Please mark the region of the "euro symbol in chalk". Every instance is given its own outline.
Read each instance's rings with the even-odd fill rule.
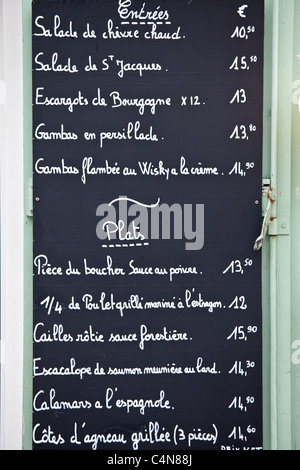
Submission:
[[[246,18],[245,9],[248,8],[248,5],[244,5],[240,7],[239,8],[237,12],[240,16],[240,17],[245,18]]]

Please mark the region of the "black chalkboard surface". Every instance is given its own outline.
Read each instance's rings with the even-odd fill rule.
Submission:
[[[250,0],[245,4],[238,0],[79,0],[75,1],[41,0],[33,2],[33,31],[34,267],[33,388],[33,449],[110,450],[226,450],[262,448],[262,381],[261,258],[253,248],[261,223],[264,0]]]

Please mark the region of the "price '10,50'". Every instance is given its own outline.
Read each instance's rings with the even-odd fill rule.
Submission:
[[[236,38],[240,39],[244,39],[248,40],[250,35],[254,33],[255,33],[256,29],[255,26],[240,26],[242,27],[237,26],[231,36],[232,39]]]

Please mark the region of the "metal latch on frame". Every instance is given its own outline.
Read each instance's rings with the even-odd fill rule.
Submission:
[[[254,245],[254,250],[259,251],[262,247],[265,240],[267,233],[271,236],[285,235],[289,235],[289,231],[288,220],[282,217],[276,217],[274,214],[274,205],[277,200],[277,190],[271,186],[271,179],[264,179],[262,188],[263,204],[263,217],[262,228],[261,232]]]

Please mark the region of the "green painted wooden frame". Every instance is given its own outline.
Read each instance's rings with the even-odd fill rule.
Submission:
[[[291,236],[267,236],[263,248],[263,392],[264,450],[273,450],[299,448],[300,426],[296,420],[292,420],[291,353]],[[291,202],[292,116],[291,87],[295,57],[294,32],[297,16],[300,18],[300,0],[265,0],[265,71],[263,177],[271,180],[271,185],[276,188],[279,195],[273,209],[273,217],[283,217],[290,222]],[[33,233],[30,212],[30,183],[32,176],[32,137],[31,22],[31,0],[23,0],[24,91],[24,171],[25,185],[24,206],[26,217],[24,231],[25,280],[24,293],[25,298],[24,365],[24,399],[23,450],[32,449],[32,268],[33,263],[32,254]],[[300,162],[295,162],[296,167],[300,176]],[[295,414],[299,418],[300,408],[299,403]],[[300,319],[296,323],[300,337]],[[299,123],[299,115],[293,118]],[[300,148],[299,140],[296,150]]]
[[[25,190],[24,199],[24,210],[25,214],[24,233],[24,267],[25,271],[24,276],[24,336],[23,393],[23,450],[30,450],[32,447],[32,365],[33,361],[32,348],[32,339],[33,325],[32,321],[33,313],[33,301],[32,297],[33,287],[33,225],[32,217],[28,216],[31,202],[30,198],[29,183],[32,178],[32,72],[32,49],[31,45],[32,29],[31,23],[32,19],[31,8],[31,0],[23,0],[23,60],[24,82],[23,86],[24,92],[24,186]]]

